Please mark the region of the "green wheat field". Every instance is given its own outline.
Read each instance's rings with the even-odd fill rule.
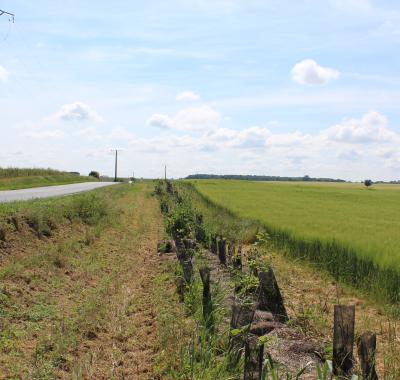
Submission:
[[[400,185],[375,185],[368,189],[362,184],[263,182],[233,181],[227,180],[197,180],[192,182],[201,194],[215,203],[226,208],[241,217],[259,220],[268,228],[275,240],[283,241],[293,250],[303,251],[314,261],[325,262],[326,266],[338,267],[344,264],[340,261],[345,261],[348,268],[346,276],[351,277],[356,284],[366,282],[362,278],[371,272],[389,269],[390,273],[384,273],[379,280],[380,286],[382,281],[389,281],[393,299],[399,298],[399,278],[394,272],[400,273]],[[387,279],[393,275],[397,277],[391,281]],[[354,256],[361,261],[354,263]]]

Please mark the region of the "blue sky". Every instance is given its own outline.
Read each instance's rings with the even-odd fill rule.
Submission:
[[[400,5],[394,1],[355,0],[299,1],[220,0],[120,1],[2,1],[0,8],[16,13],[15,25],[4,14],[0,19],[0,166],[43,166],[86,173],[92,169],[112,175],[113,163],[109,148],[121,147],[120,174],[153,177],[162,176],[164,163],[168,165],[170,175],[176,177],[199,172],[248,174],[325,176],[359,180],[370,177],[376,180],[400,179],[400,52]]]

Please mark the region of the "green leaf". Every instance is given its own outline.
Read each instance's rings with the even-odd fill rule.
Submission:
[[[242,332],[242,330],[240,329],[233,329],[230,331],[230,335],[233,337],[240,335]]]

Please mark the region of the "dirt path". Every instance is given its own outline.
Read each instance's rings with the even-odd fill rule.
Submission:
[[[23,256],[4,264],[1,269],[9,274],[2,277],[2,293],[7,295],[6,305],[2,300],[0,348],[0,379],[152,379],[156,344],[157,324],[153,294],[155,277],[164,270],[166,262],[157,256],[157,243],[163,234],[163,224],[157,200],[150,196],[152,184],[143,183],[128,191],[117,201],[119,216],[112,221],[113,225],[99,230],[93,227],[78,228],[76,233],[61,241],[40,241],[32,252],[25,251]],[[87,234],[97,236],[88,242]]]
[[[126,208],[120,228],[107,238],[100,241],[101,249],[112,253],[113,259],[116,264],[114,268],[112,291],[107,300],[108,317],[106,323],[95,339],[86,341],[80,345],[74,370],[74,377],[92,379],[143,379],[152,378],[152,366],[154,357],[156,328],[156,317],[152,297],[153,280],[160,271],[163,264],[157,255],[157,243],[163,233],[163,226],[157,201],[149,197],[149,188],[145,187],[136,196],[134,207]]]

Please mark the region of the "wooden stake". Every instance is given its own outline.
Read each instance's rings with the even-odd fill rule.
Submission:
[[[189,259],[185,260],[180,261],[182,267],[184,278],[187,284],[189,284],[192,282],[193,274],[193,265],[191,260]]]
[[[249,330],[251,324],[253,320],[256,307],[255,303],[241,301],[235,300],[232,306],[231,325],[230,323],[231,330],[241,330],[243,331],[239,334],[231,336],[230,340],[229,351],[230,362],[232,366],[237,365],[242,355],[245,344],[247,333],[243,328],[247,326]]]
[[[218,256],[221,264],[225,266],[226,266],[227,263],[226,258],[226,239],[223,238],[218,241]]]
[[[216,235],[215,237],[211,237],[210,249],[213,254],[217,255],[218,253],[218,238]]]
[[[358,353],[363,376],[365,380],[378,380],[378,377],[375,368],[376,339],[376,334],[371,332],[365,332],[362,336],[358,338],[357,343],[358,349]]]
[[[264,350],[264,345],[260,344],[259,343],[258,337],[250,335],[246,341],[245,348],[244,378],[244,380],[260,380],[262,373],[262,369]]]
[[[232,258],[232,262],[233,268],[239,271],[242,271],[242,249],[240,245],[239,247]]]
[[[334,305],[334,323],[333,346],[333,370],[335,375],[342,376],[347,376],[350,374],[353,367],[353,348],[354,342],[355,320],[355,306]]]
[[[279,322],[284,323],[288,322],[288,316],[284,305],[283,298],[281,294],[272,268],[271,268],[266,272],[260,272],[258,275],[260,284],[259,286],[258,309],[265,311],[270,311]]]
[[[212,309],[212,304],[210,288],[210,269],[207,267],[203,267],[199,269],[200,275],[203,285],[203,315],[207,328],[211,328],[213,326]]]

